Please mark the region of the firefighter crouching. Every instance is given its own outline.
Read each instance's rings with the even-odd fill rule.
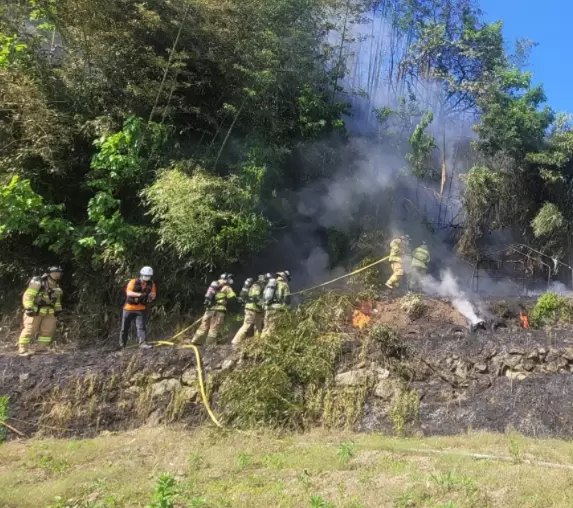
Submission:
[[[263,292],[266,284],[271,278],[271,274],[259,275],[256,281],[251,278],[247,279],[244,284],[239,296],[239,301],[245,304],[245,315],[243,324],[236,334],[232,342],[233,347],[239,345],[252,329],[256,335],[261,334],[263,329],[264,313],[264,309]]]
[[[266,336],[271,333],[276,329],[277,322],[282,314],[287,310],[291,302],[291,297],[290,288],[288,283],[291,279],[290,271],[286,270],[276,274],[276,278],[269,279],[264,291],[263,297],[265,304],[265,314],[263,335]]]
[[[207,335],[206,345],[217,344],[217,339],[224,322],[228,301],[236,297],[232,287],[233,281],[232,274],[228,273],[223,273],[218,280],[212,282],[205,295],[205,303],[206,310],[201,321],[201,323],[192,340],[192,344],[202,344],[205,337]]]
[[[46,274],[31,279],[23,296],[24,317],[23,322],[23,329],[19,338],[19,355],[28,356],[32,353],[29,351],[31,340],[37,336],[36,353],[42,353],[47,351],[51,343],[56,327],[56,317],[62,312],[62,291],[58,284],[62,274],[62,269],[58,266],[51,266]]]
[[[388,288],[393,289],[398,288],[401,280],[404,275],[403,260],[407,247],[409,238],[405,235],[393,240],[390,244],[390,253],[388,259],[391,265],[392,271],[392,275],[385,284]]]
[[[152,279],[154,270],[150,267],[143,267],[138,278],[130,280],[126,287],[126,300],[123,308],[122,323],[120,334],[120,349],[126,348],[131,324],[135,321],[136,325],[138,342],[141,349],[150,349],[152,346],[146,343],[147,336],[146,329],[148,314],[148,304],[154,301],[156,297],[156,286]]]

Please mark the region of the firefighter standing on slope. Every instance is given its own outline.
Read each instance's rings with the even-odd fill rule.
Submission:
[[[412,259],[411,263],[412,271],[411,275],[412,279],[411,288],[414,290],[421,290],[421,280],[426,276],[428,267],[431,260],[430,253],[426,242],[424,240],[421,245],[412,251]]]
[[[388,288],[393,289],[398,288],[400,281],[404,275],[403,260],[404,255],[405,255],[409,239],[408,235],[404,235],[391,241],[390,246],[390,253],[388,259],[391,265],[392,271],[392,275],[385,284]]]
[[[291,280],[291,273],[287,270],[276,273],[276,278],[271,278],[268,282],[263,294],[265,305],[265,315],[263,335],[265,336],[271,333],[275,330],[280,315],[286,311],[290,305],[291,301],[291,296],[289,284]]]
[[[122,323],[120,335],[120,349],[126,348],[130,328],[133,321],[136,323],[138,343],[141,349],[149,349],[153,347],[146,342],[147,337],[146,328],[148,313],[147,305],[156,299],[156,286],[152,279],[154,270],[150,267],[143,267],[138,278],[130,280],[126,288],[126,300],[123,309]]]
[[[192,340],[192,344],[202,344],[206,334],[207,336],[206,345],[213,345],[217,343],[217,339],[224,322],[228,301],[237,297],[232,288],[233,280],[233,275],[229,273],[225,273],[220,276],[219,280],[212,282],[206,294],[204,303],[206,307],[201,323]]]
[[[32,339],[37,335],[36,353],[43,353],[47,351],[51,343],[56,327],[56,317],[62,312],[62,291],[58,284],[62,274],[62,269],[58,266],[51,266],[46,274],[31,279],[25,292],[22,300],[25,314],[23,320],[23,329],[19,338],[19,355],[26,356],[30,355],[29,347]]]
[[[241,343],[250,331],[254,329],[255,335],[260,334],[263,328],[264,314],[264,310],[263,291],[268,281],[271,277],[270,274],[265,275],[259,275],[256,281],[250,278],[246,280],[239,297],[239,301],[245,304],[245,315],[243,324],[236,334],[231,344],[235,346]]]

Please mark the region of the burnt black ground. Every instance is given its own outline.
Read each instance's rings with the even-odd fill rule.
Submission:
[[[424,435],[459,434],[471,429],[500,432],[513,428],[529,436],[573,438],[573,329],[567,327],[544,330],[523,330],[514,320],[495,332],[452,333],[451,325],[426,330],[423,335],[409,335],[405,338],[414,354],[411,364],[414,374],[410,386],[420,394],[419,428]],[[195,374],[195,356],[191,349],[160,348],[142,352],[136,349],[122,352],[86,350],[23,358],[10,354],[0,355],[0,395],[8,395],[13,425],[30,435],[39,431],[64,436],[93,435],[104,430],[124,430],[146,424],[170,423],[165,413],[174,402],[173,392],[160,393],[148,401],[145,390],[165,382],[189,390],[192,383],[183,381]],[[388,403],[369,395],[359,429],[366,431],[391,431],[392,425]],[[205,373],[208,379],[213,379],[233,353],[229,346],[202,349]],[[174,420],[194,427],[207,420],[199,398],[196,393],[184,406]],[[214,411],[218,410],[214,396]]]

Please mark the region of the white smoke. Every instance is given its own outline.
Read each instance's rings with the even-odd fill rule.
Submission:
[[[471,324],[475,324],[481,321],[464,291],[460,289],[458,282],[451,271],[448,269],[441,272],[440,277],[441,280],[437,280],[429,275],[424,277],[420,282],[424,291],[429,294],[434,294],[445,298],[449,298],[454,308],[469,320]]]

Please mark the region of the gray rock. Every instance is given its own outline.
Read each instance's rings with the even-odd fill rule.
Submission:
[[[567,360],[569,361],[573,361],[573,348],[565,348],[563,351],[561,356]]]
[[[19,375],[19,380],[21,383],[27,381],[29,379],[30,375],[29,373],[24,373]]]
[[[512,380],[522,381],[522,380],[526,379],[527,375],[525,373],[521,372],[516,372],[511,370],[507,370],[505,374],[507,378],[511,379]]]
[[[375,388],[374,395],[379,398],[386,401],[390,401],[393,397],[396,391],[396,386],[394,381],[389,379],[384,379],[386,380],[379,381]]]
[[[165,379],[151,385],[152,395],[155,396],[161,396],[167,393],[172,392],[181,387],[181,383],[179,380],[171,378],[172,379]]]
[[[512,356],[507,356],[503,357],[503,363],[507,366],[512,369],[516,367],[519,363],[521,363],[522,359],[520,356],[514,355],[510,355]]]
[[[221,370],[226,371],[232,369],[235,365],[237,360],[234,358],[229,358],[225,360],[224,360],[221,367]]]
[[[182,384],[189,386],[191,386],[195,385],[197,378],[197,372],[196,372],[195,368],[190,368],[183,372],[181,379]]]
[[[200,391],[196,388],[192,387],[183,387],[180,392],[181,396],[184,400],[191,401],[195,400],[198,396]]]
[[[372,379],[372,372],[365,370],[354,370],[338,374],[335,379],[335,383],[340,386],[361,386],[369,383]]]
[[[486,363],[478,363],[474,365],[475,370],[480,373],[485,373],[488,371],[488,367]]]
[[[468,375],[468,369],[467,365],[466,365],[461,362],[459,362],[459,363],[455,370],[455,375],[463,379],[466,379]]]

